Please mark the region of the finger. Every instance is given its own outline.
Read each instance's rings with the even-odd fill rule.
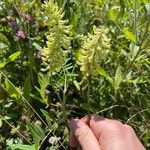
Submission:
[[[89,125],[90,118],[87,114],[86,116],[80,119],[81,121],[88,125]]]
[[[72,147],[77,147],[79,144],[74,134],[71,132],[69,138],[69,145]],[[88,124],[90,119],[89,116],[86,116],[80,119],[80,120],[86,124]]]
[[[73,119],[75,120],[71,120],[70,123],[70,128],[71,130],[74,134],[77,140],[81,146],[83,150],[100,150],[100,147],[98,142],[94,134],[87,124],[83,121],[78,119]]]
[[[79,143],[77,150],[82,150],[82,148]]]
[[[91,115],[90,117],[89,126],[92,130],[97,138],[98,140],[104,128],[107,123],[107,119],[104,118],[97,115]]]
[[[127,138],[126,133],[126,129],[122,123],[116,120],[106,119],[103,118],[96,115],[92,115],[90,120],[90,124],[89,125],[93,132],[97,138],[102,149],[107,149],[105,150],[112,149],[120,149],[123,145],[125,149],[128,149],[124,139],[126,139]],[[120,147],[117,147],[118,146]]]
[[[128,130],[128,136],[133,137],[129,139],[131,140],[127,143],[132,142],[132,138],[133,139],[135,140],[133,141],[137,143],[135,145],[139,148],[134,148],[136,149],[145,150],[144,146],[142,144],[136,134],[133,128],[129,125],[126,125],[125,123],[124,127]]]
[[[144,150],[144,148],[140,141],[138,139],[135,133],[132,128],[128,126],[121,123],[120,121],[108,119],[105,119],[101,117],[94,115],[92,115],[90,120],[89,127],[90,127],[97,138],[102,149],[108,150],[111,149],[120,149],[125,150],[129,149],[140,150]]]
[[[89,125],[92,130],[97,138],[98,139],[100,138],[102,133],[107,132],[104,134],[108,135],[106,134],[111,135],[115,135],[112,133],[116,132],[116,135],[119,131],[119,134],[125,131],[125,127],[124,126],[121,122],[116,120],[106,119],[97,115],[93,115],[90,117],[90,121]]]
[[[78,146],[78,142],[75,136],[72,132],[73,131],[71,131],[69,139],[69,145],[74,148]]]

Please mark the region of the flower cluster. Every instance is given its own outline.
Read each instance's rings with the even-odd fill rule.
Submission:
[[[108,31],[109,30],[104,27],[98,28],[94,26],[93,29],[93,34],[90,34],[89,32],[88,36],[85,37],[83,44],[81,48],[77,53],[77,63],[80,67],[80,69],[84,76],[95,75],[97,74],[97,67],[101,64],[102,60],[104,60],[108,53],[110,49],[110,37],[109,39],[107,35]]]
[[[46,44],[47,46],[43,48],[42,52],[42,56],[43,64],[45,67],[45,68],[41,70],[46,71],[52,70],[50,71],[55,72],[59,71],[63,63],[64,63],[68,53],[70,51],[71,45],[71,26],[67,25],[68,23],[68,21],[67,20],[63,20],[64,14],[63,12],[53,0],[49,0],[51,1],[44,2],[46,3],[43,5],[45,12],[44,16],[46,16],[44,21],[47,26],[49,30],[47,33],[47,42]]]

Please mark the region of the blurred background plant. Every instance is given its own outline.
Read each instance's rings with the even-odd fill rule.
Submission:
[[[81,117],[87,114],[95,113],[110,118],[122,120],[123,123],[127,123],[132,126],[147,149],[150,149],[150,95],[149,97],[150,81],[150,4],[150,0],[115,0],[111,1],[107,0],[51,0],[47,1],[37,0],[1,0],[0,3],[0,149],[13,150],[19,149],[23,150],[66,149],[71,149],[68,145],[68,139],[69,133],[68,124],[68,120],[73,117]]]

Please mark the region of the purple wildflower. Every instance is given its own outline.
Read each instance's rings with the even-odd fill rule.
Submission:
[[[26,38],[25,33],[24,31],[20,30],[16,33],[16,34],[18,38],[23,39],[25,39]]]
[[[16,21],[11,21],[10,23],[9,21],[9,26],[16,29],[18,28],[18,25]]]

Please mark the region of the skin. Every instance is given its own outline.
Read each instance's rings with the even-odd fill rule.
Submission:
[[[108,119],[103,118],[96,115],[92,115],[91,117],[87,116],[81,119],[72,119],[69,124],[70,126],[70,130],[71,130],[69,142],[70,146],[76,148],[76,146],[78,150],[145,150],[144,146],[142,144],[136,135],[133,129],[129,125],[125,125],[120,122],[120,121]]]

